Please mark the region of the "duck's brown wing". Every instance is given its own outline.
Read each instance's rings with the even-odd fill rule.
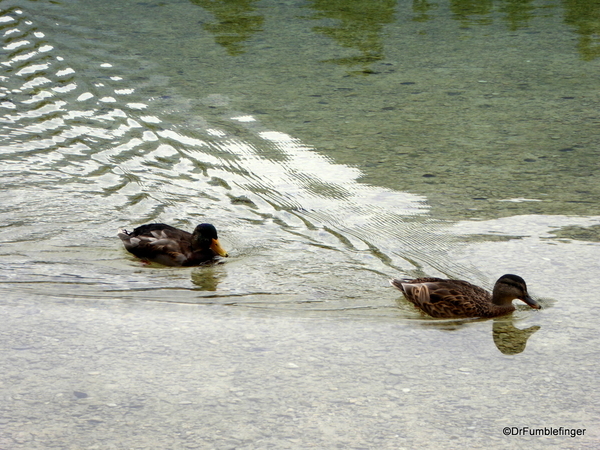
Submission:
[[[191,242],[192,234],[186,231],[161,223],[154,223],[152,224],[143,225],[136,228],[129,234],[133,236],[163,237],[178,240]]]
[[[423,310],[433,317],[442,318],[456,318],[475,317],[479,316],[479,312],[478,303],[473,301],[472,296],[466,293],[461,290],[450,287],[439,286],[435,287],[430,287],[428,300],[420,305]]]
[[[122,229],[118,234],[127,250],[131,253],[140,258],[150,260],[164,265],[175,266],[180,266],[185,264],[192,254],[191,247],[191,234],[168,226],[162,228],[156,227],[163,224],[153,224],[136,228],[133,232],[129,233]]]
[[[489,296],[486,291],[467,282],[456,280],[446,280],[434,278],[422,278],[413,280],[393,280],[392,284],[400,289],[409,301],[432,317],[441,318],[455,318],[478,317],[481,313],[480,303],[475,299],[479,296]]]

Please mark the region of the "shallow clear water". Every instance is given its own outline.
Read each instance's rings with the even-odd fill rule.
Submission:
[[[320,2],[45,2],[0,1],[0,156],[1,160],[0,251],[2,403],[0,448],[482,448],[594,448],[600,439],[596,387],[598,340],[595,330],[598,295],[600,209],[598,205],[598,35],[596,2]],[[388,278],[420,275],[460,277],[490,288],[499,274],[520,273],[544,307],[540,312],[521,307],[510,317],[491,321],[447,321],[424,318],[387,283]],[[183,269],[144,266],[123,250],[115,230],[156,220],[189,229],[204,220],[215,224],[230,258],[211,266]],[[586,428],[585,436],[503,436],[504,426]]]

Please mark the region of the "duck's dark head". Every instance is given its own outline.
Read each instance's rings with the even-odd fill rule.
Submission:
[[[216,228],[211,224],[204,223],[197,226],[192,234],[193,250],[196,251],[210,249],[216,254],[224,257],[228,256],[227,252],[222,248],[219,242]]]
[[[494,287],[492,296],[493,298],[493,303],[504,306],[511,304],[514,299],[518,299],[524,302],[532,308],[536,309],[540,309],[541,307],[538,302],[531,298],[528,293],[526,284],[523,278],[519,276],[511,274],[506,274],[499,278]]]

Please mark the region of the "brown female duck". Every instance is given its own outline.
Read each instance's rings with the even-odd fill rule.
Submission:
[[[118,234],[127,250],[139,258],[170,266],[194,266],[210,260],[217,256],[228,256],[226,251],[222,248],[218,240],[216,228],[212,225],[204,223],[197,226],[193,234],[162,223],[155,223],[137,227],[131,232],[121,229]]]
[[[389,281],[392,285],[402,291],[405,297],[418,308],[435,318],[463,318],[476,317],[487,318],[501,316],[515,311],[512,301],[516,299],[521,300],[534,309],[542,308],[536,301],[529,296],[525,281],[517,275],[507,274],[499,278],[494,287],[492,294],[481,288],[465,281],[434,278],[419,278],[411,280],[404,280],[394,279]]]

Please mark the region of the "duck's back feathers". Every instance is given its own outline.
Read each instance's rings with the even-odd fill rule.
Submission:
[[[154,223],[150,224],[142,225],[136,228],[129,234],[132,236],[149,235],[157,232],[167,236],[180,239],[185,238],[191,239],[192,234],[188,232],[163,223]]]
[[[129,252],[142,259],[156,262],[160,264],[171,266],[190,266],[197,265],[212,259],[219,254],[226,257],[226,254],[219,245],[216,231],[212,225],[206,224],[199,225],[193,234],[165,224],[157,223],[139,226],[131,232],[122,229],[117,232],[125,247]]]

